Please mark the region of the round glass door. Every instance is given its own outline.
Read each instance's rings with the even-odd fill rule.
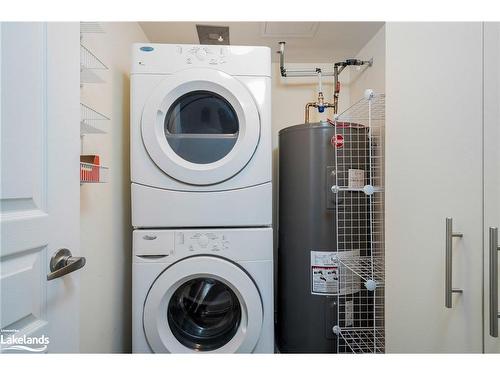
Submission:
[[[149,155],[156,165],[165,173],[176,180],[193,185],[209,185],[225,181],[240,172],[249,162],[257,148],[260,136],[260,119],[257,106],[249,90],[236,78],[214,69],[199,69],[193,68],[168,76],[160,82],[146,102],[141,116],[141,130],[143,143]]]
[[[235,336],[241,321],[241,307],[238,298],[229,286],[213,278],[196,278],[185,283],[176,290],[171,299],[168,306],[168,322],[173,335],[186,347],[200,351],[209,351],[217,349],[227,344]]]
[[[143,327],[148,344],[153,352],[190,353],[199,352],[222,353],[249,353],[253,351],[261,334],[263,318],[263,308],[260,294],[255,284],[248,274],[236,264],[222,258],[207,256],[194,256],[175,263],[163,271],[154,282],[149,291],[144,304],[143,317]]]
[[[193,91],[182,96],[175,101],[169,109],[165,117],[164,128],[166,138],[173,151],[182,158],[190,162],[198,164],[205,164],[212,163],[225,157],[233,148],[238,137],[239,125],[237,114],[229,102],[221,96],[213,92],[207,91]]]

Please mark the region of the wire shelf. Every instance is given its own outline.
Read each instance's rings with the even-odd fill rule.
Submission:
[[[365,283],[372,281],[376,283],[375,287],[379,287],[384,285],[385,277],[384,258],[380,256],[376,257],[368,256],[359,256],[357,257],[352,257],[344,259],[341,257],[339,257],[339,263],[346,267],[362,279]]]
[[[89,134],[103,134],[107,132],[103,128],[103,121],[110,121],[109,117],[104,115],[84,104],[80,102],[80,115],[81,113],[80,122],[80,135]]]
[[[81,44],[80,47],[80,83],[102,83],[105,81],[95,72],[99,70],[101,71],[108,70],[108,68],[96,55],[91,52],[88,48]]]
[[[340,114],[336,116],[335,120],[338,122],[354,123],[353,124],[373,127],[373,123],[369,125],[369,121],[385,121],[385,94],[376,94],[372,97],[369,97],[367,93],[364,97]]]
[[[108,182],[108,176],[109,168],[95,164],[83,162],[80,162],[80,183],[101,183]]]
[[[385,114],[385,94],[375,94],[370,90],[366,90],[364,98],[336,117],[333,123],[335,127],[335,154],[334,181],[331,190],[335,194],[337,251],[339,264],[343,266],[339,268],[339,286],[345,290],[352,290],[357,292],[338,296],[337,313],[338,321],[337,332],[339,336],[338,345],[338,352],[369,353],[384,352],[384,286],[385,272],[384,255],[385,251],[384,242],[384,136]]]
[[[105,31],[101,23],[99,22],[80,22],[80,33],[97,33],[101,34],[106,32]]]
[[[340,329],[338,334],[339,338],[339,352],[343,353],[347,352],[358,353],[385,353],[385,335],[384,330],[370,327],[365,327],[363,328],[354,328]]]

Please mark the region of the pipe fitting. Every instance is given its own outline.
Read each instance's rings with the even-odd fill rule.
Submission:
[[[320,91],[318,94],[318,98],[317,105],[318,111],[319,113],[323,113],[325,109],[324,97],[322,92]]]
[[[335,108],[334,104],[328,102],[324,102],[323,94],[319,92],[318,97],[318,101],[316,102],[310,102],[305,105],[305,114],[304,121],[307,125],[309,123],[310,113],[310,111],[311,107],[319,109],[318,110],[318,112],[322,113],[328,108]],[[320,98],[321,95],[321,100]]]
[[[334,63],[332,72],[323,73],[321,68],[294,70],[288,70],[285,66],[285,46],[286,42],[279,42],[280,48],[277,52],[280,56],[279,58],[280,68],[280,73],[282,77],[304,77],[317,76],[319,80],[318,97],[317,102],[311,102],[306,104],[305,109],[305,123],[309,123],[309,113],[310,107],[318,108],[318,112],[323,113],[326,108],[333,108],[333,113],[337,114],[340,89],[340,83],[338,79],[341,72],[348,66],[359,66],[366,65],[370,68],[373,64],[373,58],[367,61],[358,59],[346,59],[346,60]],[[334,76],[334,84],[333,103],[325,103],[322,91],[322,87],[321,80],[322,76]]]

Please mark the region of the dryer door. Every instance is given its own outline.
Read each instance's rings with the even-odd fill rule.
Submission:
[[[160,83],[146,103],[142,114],[141,125],[143,141],[148,153],[157,166],[174,179],[193,185],[210,185],[229,179],[240,171],[251,159],[259,142],[260,132],[260,120],[258,110],[252,96],[245,86],[235,78],[225,73],[212,69],[189,69],[172,75]]]
[[[251,278],[237,265],[221,258],[208,256],[198,256],[185,259],[174,264],[163,272],[156,280],[149,291],[144,305],[143,324],[147,340],[153,352],[191,353],[196,352],[251,353],[256,345],[262,331],[263,308],[259,292]]]

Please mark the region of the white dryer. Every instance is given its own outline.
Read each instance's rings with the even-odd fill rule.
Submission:
[[[274,353],[273,300],[272,228],[242,228],[241,229],[193,230],[134,230],[133,238],[133,353],[192,353],[196,352],[213,353]]]
[[[265,47],[143,44],[134,44],[131,77],[131,170],[132,192],[132,223],[134,227],[233,227],[270,226],[272,221],[271,150],[271,64],[270,48]]]

